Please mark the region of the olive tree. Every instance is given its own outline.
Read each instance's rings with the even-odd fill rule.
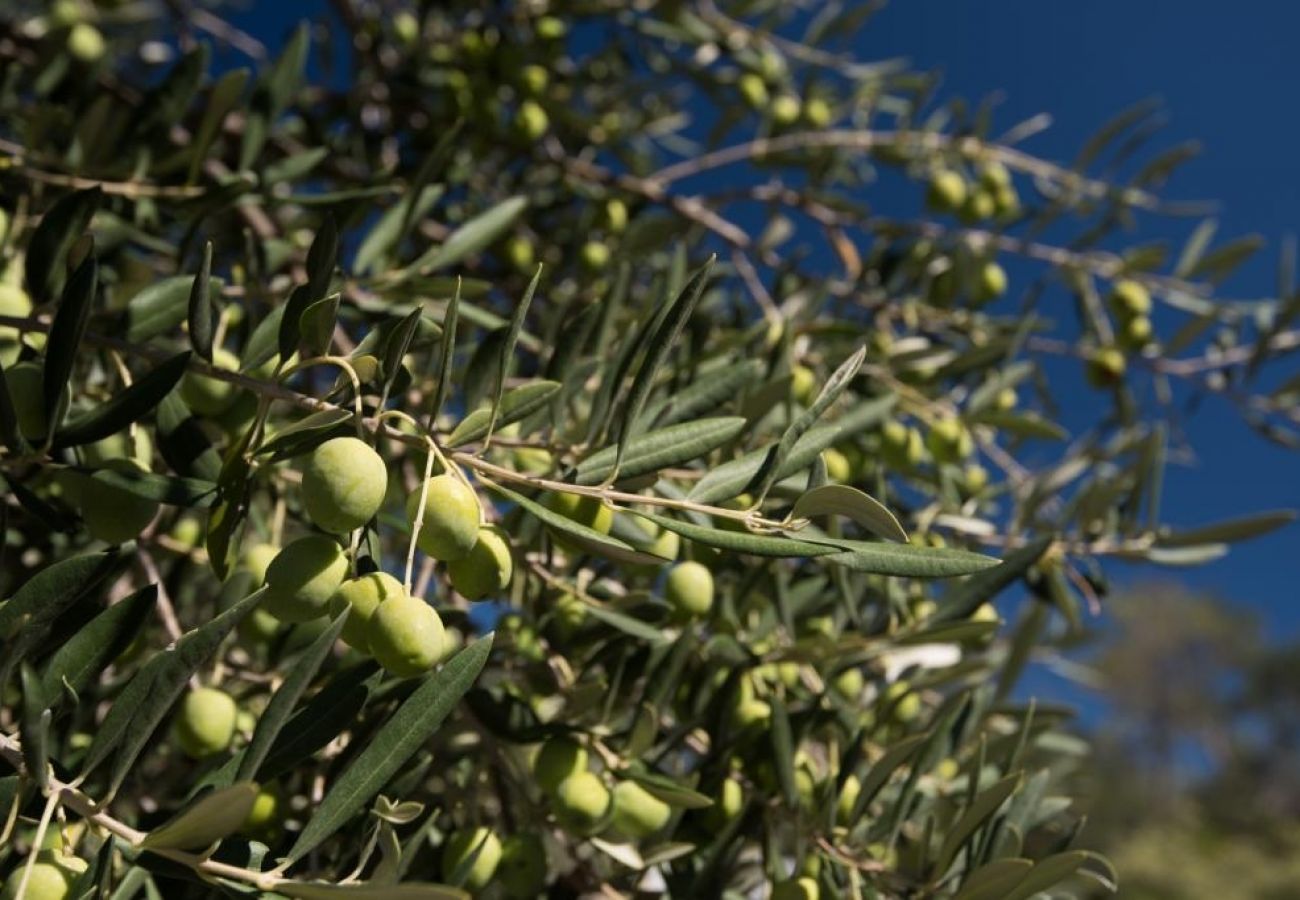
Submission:
[[[7,896],[529,897],[557,896],[1021,898],[1113,887],[1116,873],[1081,841],[1071,773],[1086,751],[1063,710],[1014,690],[1030,656],[1061,654],[1103,605],[1107,559],[1190,565],[1290,519],[1278,512],[1217,524],[1164,522],[1161,471],[1186,448],[1176,423],[1184,402],[1218,392],[1268,439],[1295,441],[1295,293],[1286,267],[1278,299],[1233,301],[1216,290],[1254,242],[1215,243],[1212,226],[1192,227],[1180,253],[1138,240],[1151,221],[1180,211],[1160,193],[1182,150],[1122,165],[1143,147],[1150,109],[1121,116],[1066,165],[1033,154],[1039,122],[996,123],[988,108],[935,100],[932,78],[892,62],[860,62],[844,48],[875,5],[710,1],[334,2],[330,18],[301,24],[274,53],[222,17],[221,4],[61,0],[0,10],[1,374],[0,829]],[[874,203],[877,184],[912,200],[895,216]]]

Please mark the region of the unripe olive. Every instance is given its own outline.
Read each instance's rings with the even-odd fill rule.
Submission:
[[[738,731],[766,728],[770,720],[771,712],[770,704],[756,697],[753,684],[745,677],[740,683],[739,688],[734,698],[731,714],[731,725]]]
[[[1122,279],[1114,283],[1109,299],[1111,307],[1117,315],[1127,318],[1133,316],[1146,316],[1150,314],[1152,307],[1152,299],[1149,291],[1143,283],[1130,279]]]
[[[1004,164],[994,160],[983,163],[979,168],[979,179],[982,185],[993,192],[1009,187],[1012,183],[1011,174]]]
[[[939,169],[931,176],[927,193],[927,202],[930,207],[941,212],[955,212],[961,209],[966,202],[968,192],[965,180],[961,174],[951,169]]]
[[[535,265],[535,249],[533,243],[526,237],[522,235],[513,235],[507,241],[504,247],[504,253],[505,257],[512,267],[519,271],[527,272],[533,269]]]
[[[673,560],[678,557],[680,550],[680,537],[676,532],[651,524],[650,528],[655,537],[649,544],[638,544],[637,548],[666,560]],[[662,564],[636,565],[630,566],[634,571],[646,574],[651,574],[658,570]]]
[[[1132,350],[1140,350],[1151,342],[1153,331],[1151,319],[1144,315],[1137,315],[1124,322],[1120,332],[1119,339],[1122,346]]]
[[[987,486],[989,479],[988,471],[982,466],[977,463],[970,463],[963,468],[963,485],[968,494],[978,494]]]
[[[975,298],[982,303],[999,298],[1006,292],[1008,281],[1006,273],[1002,266],[995,262],[988,262],[980,267],[977,283],[975,287]]]
[[[280,552],[280,548],[270,543],[257,543],[250,546],[243,551],[240,565],[253,576],[253,582],[256,587],[260,587],[265,583],[267,571],[271,563]]]
[[[20,286],[0,282],[0,315],[14,317],[28,317],[34,308],[30,297]],[[0,364],[8,369],[17,359],[21,350],[21,334],[18,328],[13,326],[0,326]]]
[[[60,846],[56,848],[45,848],[38,854],[38,862],[51,864],[62,870],[70,886],[89,869],[89,862],[65,851]],[[56,843],[61,844],[61,839],[56,832],[52,832]],[[47,841],[51,834],[47,833]]]
[[[805,406],[810,406],[816,398],[816,376],[812,369],[801,364],[797,364],[791,368],[791,397],[799,403]]]
[[[448,574],[453,588],[468,600],[474,601],[501,593],[509,586],[513,573],[513,560],[508,536],[498,525],[488,525],[479,529],[477,541],[467,556],[448,562]]]
[[[823,128],[829,125],[834,117],[834,112],[829,102],[822,97],[811,97],[803,106],[803,115],[808,124],[814,128]]]
[[[558,633],[563,637],[571,636],[584,622],[587,616],[586,605],[577,597],[570,593],[564,593],[557,597],[554,604],[554,615],[553,619]]]
[[[1000,389],[995,397],[993,405],[995,409],[1002,412],[1006,412],[1013,409],[1017,406],[1019,398],[1015,389],[1010,387]]]
[[[67,873],[58,866],[50,862],[38,862],[32,865],[25,892],[21,898],[18,892],[26,866],[21,863],[6,879],[3,890],[0,894],[0,900],[64,900],[69,894],[71,884]]]
[[[395,15],[393,21],[394,33],[399,43],[405,47],[411,47],[416,44],[420,36],[420,26],[418,18],[408,10],[402,10]]]
[[[522,67],[519,72],[519,86],[525,93],[535,96],[542,94],[545,90],[549,81],[549,72],[545,67],[537,64],[529,64]]]
[[[604,208],[604,218],[607,226],[612,233],[619,233],[626,228],[629,216],[627,207],[623,200],[615,197],[607,201]]]
[[[922,436],[917,428],[911,428],[896,420],[891,420],[882,428],[882,454],[887,464],[894,469],[907,470],[919,465],[924,456],[924,445]]]
[[[1012,219],[1018,216],[1021,211],[1020,197],[1014,187],[1008,186],[994,190],[994,196],[998,217],[1004,220]]]
[[[992,603],[986,602],[977,607],[970,617],[970,620],[980,622],[1001,623],[1001,618],[995,607]]]
[[[204,529],[202,524],[198,519],[191,517],[185,517],[177,520],[170,533],[171,539],[181,546],[187,549],[192,549],[201,545],[204,540]]]
[[[968,192],[965,203],[961,207],[960,214],[963,221],[971,224],[992,218],[997,213],[997,202],[994,194],[982,188],[978,188]]]
[[[837,803],[837,821],[844,826],[850,826],[853,808],[861,792],[861,783],[857,776],[850,774],[845,780],[839,792]]]
[[[946,757],[939,762],[936,767],[934,773],[936,778],[943,781],[949,781],[955,779],[960,772],[960,765],[957,760],[950,757]]]
[[[181,749],[192,758],[200,759],[223,752],[229,747],[234,735],[238,710],[234,699],[224,692],[213,688],[200,688],[187,694],[181,702],[180,708],[174,723],[174,734]]]
[[[388,672],[399,677],[413,677],[432,669],[444,655],[446,646],[444,626],[437,612],[422,599],[409,596],[403,592],[400,596],[392,597],[382,602],[370,617],[366,632],[366,638],[370,653]]]
[[[616,785],[612,793],[612,827],[617,834],[629,839],[643,839],[663,829],[671,818],[672,808],[633,780],[623,780]]]
[[[1122,351],[1116,347],[1106,346],[1094,350],[1087,360],[1085,372],[1088,381],[1093,387],[1102,388],[1114,386],[1123,379],[1127,366],[1125,357]]]
[[[382,504],[387,484],[387,468],[382,458],[372,447],[355,437],[338,437],[325,442],[313,450],[303,468],[301,485],[303,501],[307,514],[318,527],[330,533],[346,533],[362,526],[376,514]]]
[[[957,463],[972,453],[974,448],[973,441],[969,431],[959,419],[949,417],[940,419],[932,425],[926,439],[926,445],[935,460],[940,463]]]
[[[567,26],[564,21],[554,16],[543,16],[536,21],[535,30],[537,36],[545,40],[555,40],[564,36],[567,32]]]
[[[152,522],[159,510],[159,504],[118,487],[108,484],[85,473],[69,472],[70,497],[74,502],[90,535],[107,543],[118,544],[134,539]],[[116,459],[101,468],[128,473],[142,473],[148,470],[134,459]]]
[[[240,833],[254,838],[268,838],[276,833],[282,814],[281,808],[282,802],[281,793],[277,785],[273,784],[262,785],[255,797],[248,814],[240,828]]]
[[[584,770],[576,773],[563,780],[556,788],[552,800],[557,819],[568,829],[580,835],[591,834],[609,810],[611,799],[609,791],[599,777],[593,773]]]
[[[580,252],[580,260],[584,268],[591,272],[599,272],[605,269],[609,262],[611,254],[609,249],[604,243],[592,240],[585,243]]]
[[[531,900],[541,893],[545,885],[547,870],[547,862],[545,849],[541,840],[536,834],[511,835],[503,843],[500,861],[496,871],[496,878],[506,896],[512,900]]]
[[[790,879],[774,884],[771,893],[771,900],[819,900],[820,892],[817,881],[813,877],[804,876],[796,879]]]
[[[460,559],[469,554],[478,538],[481,510],[477,496],[473,489],[451,473],[433,477],[428,480],[423,519],[417,540],[418,547],[433,558],[443,561]],[[418,488],[408,498],[406,508],[408,520],[414,525],[421,492]]]
[[[829,448],[822,452],[822,459],[826,467],[828,477],[830,481],[841,483],[850,482],[853,478],[853,469],[846,455],[837,449]]]
[[[714,596],[714,586],[712,574],[708,568],[699,562],[689,561],[676,564],[669,571],[665,585],[665,598],[677,613],[685,617],[700,617],[706,615],[712,607]]]
[[[762,77],[754,73],[744,73],[737,81],[737,88],[745,102],[753,109],[759,109],[766,106],[769,98],[766,85]]]
[[[792,94],[782,93],[772,100],[770,111],[773,121],[778,125],[783,127],[792,125],[799,119],[802,109],[802,105],[798,97]]]
[[[123,430],[93,443],[80,447],[80,457],[86,465],[99,466],[111,460],[127,457],[137,460],[147,468],[151,465],[153,454],[153,443],[147,431],[141,427]]]
[[[556,513],[603,534],[609,534],[613,523],[613,510],[604,504],[599,497],[563,492],[553,492],[548,496],[546,504],[549,509]],[[561,546],[572,551],[576,551],[576,546],[559,531],[553,531],[555,541]]]
[[[384,601],[405,595],[404,585],[393,576],[383,572],[375,572],[344,581],[329,600],[329,615],[336,618],[345,609],[351,609],[340,635],[343,640],[355,649],[363,653],[370,653],[367,635],[369,622],[376,610]]]
[[[838,693],[847,698],[852,699],[860,696],[865,685],[865,678],[860,668],[846,668],[837,675],[833,682],[833,686]]]
[[[81,0],[55,0],[50,9],[48,17],[49,23],[53,28],[65,28],[73,26],[85,18],[85,13]]]
[[[309,535],[293,542],[280,551],[268,566],[265,577],[266,591],[262,606],[282,622],[295,623],[306,622],[324,615],[328,609],[329,600],[345,578],[348,570],[348,561],[337,541],[322,535]]]
[[[724,779],[712,806],[704,811],[702,821],[706,828],[717,832],[740,813],[744,805],[744,792],[741,784],[734,776]]]
[[[919,695],[913,692],[909,684],[905,682],[900,681],[891,683],[883,694],[884,702],[894,720],[900,723],[907,723],[914,720],[919,714],[921,710],[921,701]]]
[[[229,382],[191,370],[186,372],[180,383],[180,397],[192,411],[207,416],[215,416],[225,411],[235,401],[237,389],[235,385]],[[232,372],[239,370],[239,360],[232,352],[217,347],[213,353],[213,367]]]
[[[523,138],[532,142],[539,140],[545,135],[549,127],[549,118],[546,112],[539,104],[532,100],[525,100],[520,104],[515,123],[516,129]]]
[[[105,52],[106,44],[102,34],[96,27],[88,23],[80,22],[75,25],[69,30],[66,46],[70,55],[79,62],[87,64],[92,64],[100,60]]]
[[[548,740],[539,748],[533,761],[532,769],[535,780],[544,792],[554,793],[563,781],[576,773],[586,771],[588,760],[587,750],[572,739],[560,737]]]
[[[481,891],[493,877],[501,860],[502,852],[501,842],[494,832],[485,826],[457,832],[449,837],[443,851],[442,862],[442,879],[450,884],[465,865],[459,885],[472,892]]]

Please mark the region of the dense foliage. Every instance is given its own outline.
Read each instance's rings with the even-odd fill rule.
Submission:
[[[0,9],[0,252],[0,471],[5,483],[0,619],[0,860],[11,896],[297,897],[768,896],[1026,898],[1111,888],[1111,865],[1079,843],[1075,771],[1088,748],[1069,731],[1069,710],[1026,702],[1014,688],[1031,655],[1065,650],[1106,595],[1105,558],[1191,565],[1291,518],[1280,512],[1182,531],[1160,518],[1161,471],[1184,447],[1176,424],[1185,404],[1210,391],[1230,397],[1258,433],[1291,443],[1296,384],[1277,363],[1296,348],[1294,287],[1285,265],[1279,301],[1215,299],[1215,287],[1256,247],[1253,239],[1213,246],[1213,226],[1197,227],[1177,256],[1119,233],[1172,210],[1158,194],[1183,149],[1132,162],[1150,133],[1148,108],[1116,119],[1067,166],[1031,154],[1038,119],[997,133],[990,109],[932,100],[933,79],[894,63],[859,63],[843,50],[874,6],[773,2],[434,2],[413,10],[367,0],[337,0],[329,20],[301,26],[274,55],[220,17],[220,4],[61,1]]]

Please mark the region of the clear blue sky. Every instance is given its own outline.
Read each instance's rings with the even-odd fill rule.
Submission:
[[[1171,198],[1219,201],[1220,237],[1260,231],[1269,241],[1268,247],[1226,286],[1226,293],[1239,297],[1269,296],[1273,291],[1280,238],[1296,231],[1300,208],[1300,124],[1292,110],[1291,88],[1300,83],[1300,59],[1294,38],[1300,31],[1300,5],[1280,0],[1091,0],[1086,4],[1049,0],[894,0],[867,25],[856,52],[861,59],[907,56],[918,67],[945,73],[942,96],[1001,97],[996,120],[1004,128],[1043,111],[1053,114],[1054,126],[1025,146],[1039,155],[1067,162],[1099,125],[1130,104],[1152,97],[1162,99],[1169,121],[1158,148],[1193,139],[1201,141],[1205,152],[1176,175],[1167,192]],[[1188,527],[1263,508],[1300,507],[1300,457],[1256,438],[1222,401],[1213,398],[1189,421],[1189,434],[1201,456],[1194,467],[1170,469],[1166,482],[1166,519]],[[1300,604],[1293,599],[1300,576],[1300,528],[1294,527],[1237,547],[1226,559],[1196,569],[1168,570],[1112,565],[1109,569],[1120,584],[1163,575],[1215,591],[1257,611],[1274,637],[1300,635]],[[327,5],[320,0],[295,3],[258,3],[235,22],[275,48],[298,16],[315,14]],[[1168,239],[1177,249],[1196,224],[1196,220],[1146,221],[1140,240]],[[1066,403],[1094,404],[1098,397],[1082,387]]]

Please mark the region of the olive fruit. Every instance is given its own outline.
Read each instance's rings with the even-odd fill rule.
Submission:
[[[224,692],[213,688],[199,688],[188,693],[183,699],[174,723],[174,733],[178,744],[185,753],[195,759],[202,759],[224,751],[229,747],[234,735],[238,711],[234,699]]]
[[[965,180],[961,174],[951,169],[940,169],[931,176],[927,192],[927,203],[931,208],[941,212],[955,212],[961,210],[966,202],[968,192]]]
[[[921,713],[921,699],[911,688],[907,682],[900,681],[891,683],[883,694],[883,701],[895,722],[906,723],[915,719]]]
[[[381,602],[371,616],[366,629],[366,640],[371,654],[388,672],[399,677],[413,677],[429,670],[443,657],[446,649],[446,635],[440,616],[426,601],[404,593]]]
[[[313,450],[303,468],[301,488],[304,506],[313,523],[323,530],[332,533],[346,533],[362,526],[372,518],[382,505],[386,489],[388,473],[384,461],[372,447],[355,437],[339,437],[327,441]]]
[[[159,510],[159,504],[84,473],[69,473],[69,499],[73,500],[90,535],[107,543],[118,544],[134,539],[152,522]],[[135,459],[116,459],[107,463],[102,469],[125,473],[143,473],[148,470]]]
[[[536,834],[511,835],[502,844],[500,861],[496,871],[496,879],[505,895],[513,900],[531,900],[541,893],[545,885],[547,866],[545,849],[541,840]]]
[[[1011,174],[1004,164],[994,160],[985,162],[979,167],[978,172],[980,183],[989,190],[995,193],[1000,190],[1011,187],[1012,183]]]
[[[812,369],[801,364],[797,364],[791,368],[791,398],[806,406],[810,406],[816,398],[816,376]]]
[[[43,366],[34,360],[13,365],[4,374],[20,432],[29,443],[37,443],[44,439],[48,424],[43,402]]]
[[[339,636],[349,645],[363,653],[370,653],[367,637],[368,624],[378,607],[387,600],[405,595],[405,590],[401,582],[391,575],[383,572],[375,572],[344,581],[329,600],[329,615],[334,618],[347,609],[351,610]]]
[[[137,460],[148,468],[153,458],[153,444],[148,432],[143,428],[138,427],[117,432],[103,439],[80,447],[81,461],[88,465],[100,465],[115,459],[130,458]]]
[[[837,820],[841,826],[850,826],[852,822],[852,811],[861,792],[861,782],[855,774],[848,775],[839,791],[837,802]]]
[[[610,793],[602,781],[596,774],[585,770],[574,773],[559,783],[552,798],[554,810],[558,819],[564,827],[581,835],[591,834],[608,812],[611,801]]]
[[[930,452],[938,463],[957,463],[971,454],[974,448],[973,441],[969,431],[959,419],[952,417],[947,417],[934,422],[926,438],[926,444]]]
[[[282,622],[295,623],[306,622],[324,615],[327,611],[330,598],[342,583],[348,571],[348,561],[338,543],[331,538],[321,535],[309,535],[293,542],[280,551],[267,567],[265,579],[266,589],[262,606]]]
[[[563,781],[572,775],[586,770],[588,761],[587,750],[575,741],[568,738],[554,738],[543,743],[534,757],[532,768],[534,778],[544,792],[553,793]]]
[[[599,272],[605,269],[609,262],[611,254],[609,248],[603,243],[599,241],[587,241],[580,250],[580,261],[584,268],[591,272]]]
[[[63,900],[68,897],[71,885],[68,873],[54,863],[39,861],[32,865],[25,892],[21,895],[21,900]],[[20,900],[19,889],[26,868],[26,864],[20,864],[8,877],[0,894],[0,900]]]
[[[605,203],[604,214],[605,223],[611,232],[617,233],[622,231],[626,228],[628,221],[628,208],[622,199],[612,198]]]
[[[797,878],[793,878],[774,884],[771,893],[771,900],[819,900],[820,892],[817,881],[813,877],[804,876]]]
[[[977,300],[981,302],[987,302],[1001,297],[1006,291],[1008,283],[1006,272],[1000,264],[989,261],[980,267],[974,293]]]
[[[1119,339],[1121,346],[1133,350],[1140,350],[1150,343],[1153,335],[1153,327],[1150,318],[1144,315],[1137,315],[1124,322],[1120,330]]]
[[[77,61],[87,64],[93,64],[103,57],[106,47],[106,43],[101,32],[94,26],[88,23],[80,22],[71,28],[67,36],[66,46],[69,54]]]
[[[0,283],[0,315],[15,317],[28,317],[34,308],[30,297],[21,287],[6,283]],[[16,326],[0,326],[0,364],[8,369],[17,359],[21,350],[21,333]]]
[[[727,777],[722,783],[714,803],[704,811],[702,821],[705,827],[715,831],[719,830],[741,813],[744,805],[744,791],[740,781],[733,777]]]
[[[1011,387],[1006,387],[999,390],[994,398],[993,405],[994,409],[1001,412],[1007,412],[1013,410],[1017,405],[1019,401],[1019,397],[1017,391]]]
[[[919,431],[896,420],[891,420],[883,426],[881,448],[885,462],[892,468],[902,470],[910,469],[920,464],[924,456],[924,441]]]
[[[803,106],[803,115],[808,124],[814,128],[825,128],[831,123],[834,117],[834,112],[832,107],[826,99],[818,97],[811,97]]]
[[[501,860],[502,848],[500,840],[492,830],[485,826],[453,833],[448,839],[442,853],[442,875],[444,881],[458,885],[472,892],[479,892],[490,882]]]
[[[733,700],[733,705],[730,711],[731,723],[736,730],[743,731],[753,728],[765,728],[770,719],[771,713],[771,705],[756,696],[754,686],[747,678],[743,678]]]
[[[1150,314],[1152,307],[1152,300],[1149,290],[1140,282],[1130,279],[1122,279],[1114,283],[1109,299],[1110,304],[1115,314],[1123,317],[1146,316]]]
[[[753,109],[761,109],[767,105],[769,97],[766,85],[762,77],[754,73],[744,73],[737,81],[737,88],[745,102]]]
[[[1116,347],[1106,346],[1094,350],[1087,359],[1085,372],[1088,381],[1093,387],[1102,388],[1113,386],[1121,381],[1125,373],[1127,365],[1123,352]]]
[[[988,471],[982,466],[977,463],[969,463],[963,469],[962,475],[963,487],[968,494],[978,494],[987,486],[989,479]]]
[[[968,192],[965,203],[961,206],[960,215],[961,219],[968,224],[972,224],[992,218],[997,213],[997,201],[993,194],[981,187]]]
[[[822,452],[821,456],[826,468],[828,480],[839,483],[843,483],[851,481],[853,477],[853,468],[847,456],[842,452],[833,448],[828,448]]]
[[[675,564],[668,572],[665,587],[665,597],[677,613],[685,617],[698,617],[706,615],[712,607],[714,596],[714,586],[712,574],[708,568],[701,563],[692,560]]]
[[[462,558],[470,552],[478,538],[481,510],[478,498],[474,490],[460,479],[450,474],[442,474],[428,480],[424,508],[424,513],[417,539],[419,548],[433,558],[443,561],[450,561]],[[420,492],[417,488],[408,498],[406,506],[407,516],[413,527],[420,500]]]
[[[523,91],[534,96],[542,94],[545,90],[549,81],[549,72],[545,67],[537,64],[529,64],[522,67],[519,71],[518,83]]]
[[[802,105],[798,97],[792,94],[783,93],[773,99],[769,110],[773,120],[777,125],[785,127],[793,124],[799,119],[802,109]]]
[[[476,601],[501,592],[509,586],[513,573],[513,561],[509,540],[503,529],[495,525],[488,525],[479,529],[478,538],[468,555],[448,563],[448,575],[453,588],[468,600]]]
[[[663,829],[671,817],[673,808],[633,780],[623,780],[616,785],[612,793],[612,827],[617,834],[630,839],[640,839],[645,838]]]
[[[192,411],[206,416],[215,416],[225,411],[236,399],[236,386],[229,382],[191,370],[186,372],[180,383],[180,397]],[[239,367],[239,359],[231,352],[218,347],[213,353],[212,366],[227,371],[237,371]]]
[[[282,813],[282,800],[280,791],[277,785],[273,783],[260,787],[246,817],[239,830],[244,835],[257,838],[270,838],[276,833]]]
[[[535,142],[544,136],[549,126],[549,117],[543,108],[533,100],[525,100],[520,105],[515,123],[518,133],[526,140]]]
[[[836,691],[846,698],[852,699],[860,696],[865,685],[864,676],[860,668],[849,667],[845,669],[838,674],[832,683]]]
[[[417,42],[420,35],[420,26],[418,18],[408,10],[402,10],[393,17],[393,28],[396,39],[403,47],[413,47]]]
[[[613,523],[613,510],[604,504],[599,497],[563,492],[553,492],[547,499],[546,505],[551,511],[603,534],[609,533]],[[555,541],[562,547],[574,551],[577,546],[558,530],[553,530]]]
[[[280,551],[275,545],[268,543],[258,543],[250,546],[242,553],[240,566],[252,575],[254,585],[260,587],[265,581],[268,568]]]
[[[518,271],[529,271],[533,269],[536,257],[535,247],[529,239],[522,235],[513,235],[506,242],[503,249],[506,260]]]

